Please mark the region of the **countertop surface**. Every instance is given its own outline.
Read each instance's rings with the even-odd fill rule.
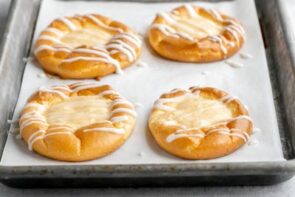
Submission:
[[[252,187],[209,187],[169,188],[122,188],[116,189],[112,188],[96,189],[17,189],[8,187],[0,183],[0,196],[68,196],[126,196],[170,196],[168,197],[175,196],[271,196],[294,196],[295,190],[295,178],[293,178],[286,182],[277,185],[261,187],[260,186]],[[4,29],[10,0],[0,0],[0,38],[2,37],[3,29]]]

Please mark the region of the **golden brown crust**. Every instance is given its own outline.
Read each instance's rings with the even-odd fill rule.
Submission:
[[[209,36],[200,38],[192,38],[188,39],[187,36],[180,35],[181,33],[174,29],[170,30],[171,24],[163,17],[159,15],[155,18],[149,31],[149,41],[152,47],[157,53],[166,58],[178,61],[191,62],[211,62],[229,58],[240,49],[245,41],[243,28],[239,22],[233,18],[230,17],[213,10],[209,10],[201,7],[186,5],[191,7],[197,14],[223,27],[223,29],[220,33],[220,35]],[[169,14],[180,18],[190,17],[188,9],[186,6],[181,6],[169,12]]]
[[[244,106],[239,100],[234,97],[230,97],[227,93],[218,89],[209,87],[192,87],[189,91],[181,90],[175,90],[169,93],[162,95],[160,99],[175,99],[180,98],[183,96],[197,93],[200,98],[219,101],[223,99],[227,109],[231,111],[233,118],[215,122],[215,123],[209,125],[201,126],[197,128],[190,128],[186,127],[180,123],[166,124],[169,122],[164,118],[166,114],[171,117],[172,112],[166,111],[170,109],[166,107],[173,107],[175,103],[165,103],[163,108],[157,106],[159,100],[156,102],[149,119],[149,128],[154,138],[161,147],[168,152],[176,156],[186,159],[211,159],[227,155],[233,152],[242,146],[247,140],[253,129],[253,125]],[[195,120],[199,119],[195,116]],[[202,108],[196,110],[202,110]]]
[[[122,23],[115,21],[101,15],[95,14],[90,14],[81,16],[65,17],[59,19],[55,19],[40,35],[37,40],[35,46],[35,55],[41,66],[48,72],[52,74],[56,74],[63,78],[73,78],[77,79],[102,77],[115,72],[120,72],[120,68],[125,68],[129,66],[137,60],[141,53],[141,41],[138,34]],[[97,43],[92,43],[87,45],[69,46],[61,41],[64,37],[74,32],[83,35],[82,30],[97,30],[113,36],[98,48],[96,47]],[[114,48],[114,42],[118,42],[115,44],[120,46],[124,49],[120,50]]]
[[[84,83],[80,82],[74,84],[63,86],[56,86],[46,89],[42,89],[33,94],[24,108],[21,114],[20,123],[22,137],[31,149],[40,154],[49,158],[66,161],[81,161],[90,160],[104,156],[118,149],[126,140],[131,133],[134,127],[136,119],[136,114],[132,104],[125,100],[108,85],[99,85],[95,83]],[[104,100],[112,103],[110,110],[110,119],[95,122],[77,129],[71,129],[71,125],[61,124],[49,124],[46,118],[46,112],[52,105],[60,103],[70,98],[101,95]],[[114,120],[119,117],[124,117],[124,119],[118,120]]]

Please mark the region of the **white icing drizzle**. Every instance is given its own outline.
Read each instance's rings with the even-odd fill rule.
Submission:
[[[85,17],[86,17],[93,21],[96,25],[104,28],[107,29],[114,31],[116,31],[121,33],[125,32],[120,28],[117,28],[109,26],[100,21],[98,18],[93,15],[89,14],[91,15],[85,15]]]
[[[28,139],[28,142],[27,140],[29,150],[32,151],[32,148],[35,141],[36,143],[37,136],[38,136],[40,137],[38,138],[41,138],[41,136],[39,136],[40,135],[47,133],[44,131],[46,130],[41,130],[43,129],[39,130],[35,132],[32,134],[31,135]]]
[[[183,38],[187,40],[192,41],[194,40],[194,38],[188,34],[184,32],[177,32],[171,27],[165,24],[154,24],[150,27],[153,29],[157,29],[163,33],[164,35],[173,37],[178,38]]]
[[[174,111],[175,109],[173,107],[165,105],[165,104],[170,103],[175,103],[179,102],[184,99],[187,95],[186,94],[182,95],[170,98],[161,98],[156,101],[153,108],[162,110],[167,111]]]
[[[59,37],[63,36],[64,33],[58,29],[53,27],[49,27],[45,29],[44,32],[49,32],[54,34]]]
[[[226,60],[225,63],[230,66],[236,68],[240,68],[244,66],[242,63],[237,62],[230,60]]]
[[[76,57],[69,58],[62,60],[62,63],[70,63],[78,61],[89,61],[102,62],[109,63],[109,61],[107,59],[98,57],[89,57],[80,56]]]
[[[113,54],[114,54],[120,51],[121,52],[127,56],[128,60],[129,61],[133,61],[134,56],[133,55],[130,51],[120,44],[114,43],[110,44],[109,43],[106,47],[107,49],[111,49],[110,53]],[[116,50],[113,50],[114,49]]]
[[[168,120],[168,121],[163,122],[163,125],[168,126],[179,126],[179,125],[176,121],[172,120]]]
[[[50,88],[45,88],[41,87],[39,90],[40,92],[44,92],[53,93],[58,95],[62,98],[65,99],[69,97],[63,92],[58,90],[48,89]]]
[[[248,145],[253,146],[255,146],[259,144],[259,141],[258,140],[254,138],[255,139],[250,139],[248,143]]]
[[[240,46],[240,41],[239,36],[235,30],[236,29],[231,28],[233,27],[228,26],[224,28],[226,29],[225,30],[231,34],[236,41],[238,46]]]
[[[236,135],[236,136],[240,135],[244,136],[244,141],[247,142],[248,141],[250,137],[248,133],[246,132],[242,132],[241,134],[239,133],[231,133],[231,135]],[[231,131],[234,132],[241,132],[241,130],[239,129],[232,128]]]
[[[253,122],[251,118],[249,116],[245,115],[242,115],[235,117],[228,120],[228,122],[230,122],[241,119],[245,119],[251,122]]]
[[[71,92],[71,90],[68,86],[64,85],[59,85],[61,86],[53,86],[51,87],[55,90],[58,89],[56,90],[60,89],[58,90],[63,90]]]
[[[77,29],[76,25],[75,25],[72,21],[65,17],[60,18],[56,19],[60,21],[63,23],[72,31],[78,30]]]
[[[67,60],[71,62],[75,61],[79,61],[82,57],[83,60],[95,61],[101,59],[105,59],[102,62],[108,63],[113,65],[115,67],[116,71],[116,73],[121,74],[123,73],[123,69],[122,71],[120,64],[117,60],[113,58],[106,52],[99,49],[98,50],[82,48],[77,48],[79,49],[74,49],[73,52],[92,54],[94,54],[100,56],[100,58],[98,58],[90,57],[90,59],[82,56],[77,57],[76,59],[71,58],[70,61],[68,58]]]
[[[124,134],[125,132],[126,131],[122,128],[113,128],[102,127],[98,128],[94,128],[88,129],[84,129],[83,132],[108,132],[118,134]]]
[[[102,96],[108,95],[112,95],[111,94],[120,96],[118,92],[114,90],[106,90],[100,93],[98,94]]]
[[[41,117],[42,117],[40,112],[38,111],[30,111],[26,113],[21,116],[19,120],[21,121],[29,117],[38,117],[36,118]]]
[[[58,39],[52,36],[46,35],[42,35],[37,39],[39,40],[43,40],[50,41],[56,43],[60,43],[62,42]]]
[[[238,55],[243,59],[250,59],[254,57],[250,54],[248,53],[244,53],[242,52]]]
[[[32,135],[36,134],[36,137],[33,137],[29,142],[28,140],[29,150],[32,151],[33,146],[36,141],[45,139],[47,137],[57,135],[72,135],[72,132],[64,131],[60,131],[62,132],[52,132],[48,133],[45,135],[41,135],[37,136],[36,132],[33,134]],[[42,133],[41,130],[40,133]]]
[[[70,53],[71,51],[71,50],[67,48],[57,47],[53,47],[49,45],[40,45],[34,52],[35,54],[39,53],[39,52],[44,50],[48,50],[56,52],[61,52]]]
[[[29,118],[29,119],[22,122],[21,121],[20,128],[20,134],[22,134],[24,128],[28,127],[30,125],[35,124],[39,124],[43,126],[44,126],[46,125],[47,127],[47,123],[43,120],[42,121],[41,117],[39,118]]]
[[[47,78],[47,76],[43,71],[42,73],[38,73],[37,76],[39,78]]]
[[[128,116],[122,115],[124,116],[116,116],[111,118],[110,121],[115,122],[122,122],[128,120]]]
[[[224,55],[226,55],[228,53],[227,49],[223,43],[224,39],[222,39],[223,37],[217,35],[215,36],[209,36],[208,39],[214,42],[216,42],[220,45],[220,49],[221,49]]]
[[[101,84],[92,82],[93,83],[89,82],[79,82],[75,84],[74,85],[72,91],[75,92],[76,92],[87,89],[101,87]]]
[[[104,45],[94,45],[96,46],[92,46],[93,49],[97,50],[107,53],[109,52],[106,50]]]
[[[75,130],[73,128],[67,125],[59,125],[51,127],[47,130],[49,131],[56,130],[65,130],[73,132]]]
[[[157,16],[159,16],[165,19],[166,22],[167,20],[167,22],[172,24],[176,22],[170,15],[169,13],[161,12],[157,14],[159,15]]]
[[[138,67],[148,67],[148,64],[145,62],[139,61],[137,64]]]
[[[191,4],[185,4],[184,6],[186,10],[190,17],[196,17],[197,16],[196,12],[194,8]]]
[[[129,61],[132,61],[136,59],[136,53],[135,49],[126,43],[120,40],[116,39],[117,40],[113,39],[115,40],[111,40],[110,43],[107,47],[108,49],[111,45],[113,49],[114,48],[116,48],[117,49],[128,56]],[[113,46],[121,46],[119,47],[115,47]]]
[[[253,130],[253,134],[260,133],[261,131],[261,129],[259,128],[254,128]]]
[[[127,40],[132,43],[138,48],[140,48],[142,43],[142,42],[136,35],[129,33],[120,33],[122,34],[118,34],[113,37],[115,39],[122,39],[122,38]]]
[[[188,130],[178,130],[175,132],[167,136],[169,137],[166,138],[166,142],[170,143],[176,140],[176,139],[183,138],[196,137],[201,138],[201,139],[205,137],[205,134],[203,133],[199,133],[201,132],[193,134],[188,134],[185,132],[190,131],[194,129],[190,129]]]
[[[31,107],[36,107],[38,109],[44,110],[46,107],[44,105],[34,102],[35,103],[31,102],[27,104],[26,104],[24,108],[25,109]]]
[[[139,108],[143,106],[141,103],[137,102],[133,104],[135,105],[134,106],[137,108]]]
[[[187,134],[188,131],[195,130],[193,129],[181,130],[177,130],[177,131],[167,136],[166,141],[166,142],[170,143],[176,140],[177,139],[182,138],[197,137],[202,139],[203,138],[214,133],[218,133],[230,136],[232,136],[240,138],[245,142],[247,142],[249,139],[249,134],[246,132],[242,132],[238,129],[231,129],[223,128],[221,129],[213,129],[209,131],[205,134],[203,133]],[[240,132],[241,133],[234,133],[236,132]],[[198,130],[197,128],[196,130]]]
[[[117,106],[115,105],[123,104],[128,105],[128,106],[133,108],[133,104],[126,100],[121,98],[114,100],[111,106],[112,107]]]
[[[245,33],[246,34],[242,26],[235,21],[233,20],[227,20],[227,22],[228,22],[232,25],[228,25],[231,27],[240,34],[244,37],[245,37]]]
[[[206,9],[207,12],[212,16],[214,16],[212,17],[219,21],[223,21],[223,19],[219,11],[218,11],[214,9]]]
[[[238,98],[234,96],[228,95],[226,96],[225,96],[221,98],[220,97],[220,101],[225,103],[229,103],[234,100],[237,100]]]
[[[204,75],[208,75],[212,73],[209,71],[202,71],[201,74]]]
[[[111,117],[112,116],[117,113],[123,112],[135,117],[137,116],[136,112],[132,109],[124,108],[118,108],[114,109],[111,113]]]

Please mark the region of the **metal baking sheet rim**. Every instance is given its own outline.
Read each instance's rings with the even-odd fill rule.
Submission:
[[[204,163],[196,164],[180,164],[175,165],[171,164],[134,165],[112,165],[74,166],[66,166],[66,170],[64,166],[40,166],[32,167],[28,166],[20,167],[10,167],[0,166],[0,180],[16,179],[21,178],[56,178],[60,177],[65,178],[81,178],[85,177],[90,178],[111,178],[128,177],[132,178],[141,177],[175,177],[179,176],[183,177],[219,176],[237,175],[241,176],[254,175],[276,175],[285,176],[288,180],[295,172],[295,159],[290,159],[290,160],[275,162],[232,163],[224,163],[208,164]],[[294,57],[295,53],[293,43],[286,40],[291,40],[290,34],[286,28],[286,24],[281,20],[285,18],[281,14],[283,8],[280,5],[280,0],[272,0],[272,2],[278,5],[277,8],[280,16],[278,18],[282,24],[282,28],[287,44],[289,52],[289,59],[293,64],[295,59]],[[4,39],[12,32],[17,19],[15,11],[21,7],[21,4],[25,2],[20,0],[13,0],[10,10],[10,15],[8,21],[7,27],[4,33]],[[2,116],[0,120],[1,131],[0,132],[0,150],[2,154],[7,135],[5,123],[7,119],[13,109],[7,109]],[[5,39],[0,48],[0,82],[3,77],[2,75],[5,62],[5,57],[8,53],[8,46],[13,42],[9,39]],[[34,21],[37,17],[38,10],[41,0],[34,0],[32,4],[35,10],[32,7],[31,20]],[[26,43],[22,43],[27,52],[30,39],[27,39]],[[21,75],[18,81],[18,89],[14,96],[17,96],[19,92],[21,80]],[[287,122],[291,128],[294,123]],[[23,60],[18,60],[19,64]],[[295,139],[294,138],[294,134],[290,135]]]

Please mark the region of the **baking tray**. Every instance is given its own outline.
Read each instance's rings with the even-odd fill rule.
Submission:
[[[293,66],[294,58],[292,50],[291,36],[283,19],[281,3],[279,0],[257,0],[256,3],[260,18],[261,29],[264,34],[265,47],[268,55],[268,61],[276,103],[277,115],[279,120],[281,140],[286,161],[270,162],[228,163],[159,164],[145,165],[93,165],[81,166],[77,165],[67,166],[59,166],[9,167],[0,166],[0,180],[6,185],[18,187],[92,187],[115,186],[179,186],[202,185],[264,185],[277,183],[291,178],[295,173],[294,150],[294,132],[295,122],[294,93],[294,75]],[[0,106],[0,153],[2,154],[6,140],[8,127],[7,120],[11,118],[19,93],[25,63],[22,57],[27,57],[29,50],[34,27],[41,1],[21,0],[14,0],[11,7],[8,24],[0,51],[0,81],[1,85]]]

